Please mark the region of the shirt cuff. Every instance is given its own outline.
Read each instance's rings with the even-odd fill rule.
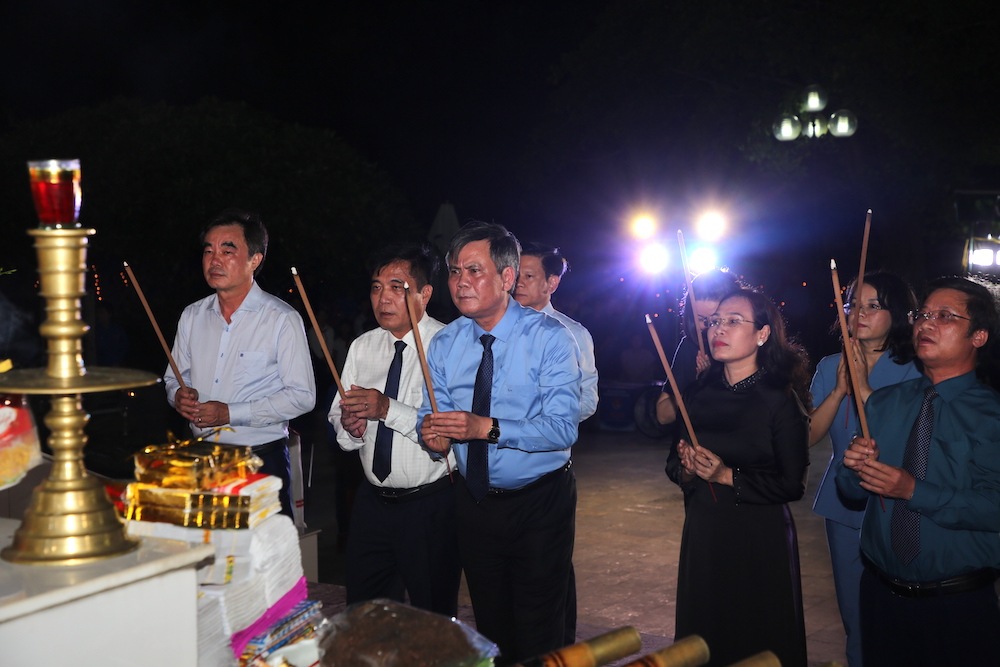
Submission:
[[[248,426],[250,423],[251,412],[249,403],[227,403],[229,414],[229,425],[234,426]]]

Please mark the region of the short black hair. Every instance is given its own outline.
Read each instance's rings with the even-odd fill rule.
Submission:
[[[376,252],[369,258],[368,265],[369,275],[374,276],[386,266],[397,261],[407,262],[410,268],[409,272],[416,283],[413,287],[418,290],[428,284],[433,284],[439,274],[441,259],[435,250],[427,243],[404,243],[386,247]]]
[[[537,242],[527,242],[522,247],[521,256],[531,256],[540,258],[546,279],[552,276],[561,277],[568,271],[569,267],[568,263],[558,247],[551,246]]]
[[[248,253],[250,257],[258,253],[262,255],[262,259],[254,273],[255,277],[260,271],[266,257],[269,238],[267,230],[258,213],[236,208],[228,208],[209,221],[200,233],[199,243],[204,244],[205,238],[210,230],[220,226],[237,225],[241,227],[248,247]]]

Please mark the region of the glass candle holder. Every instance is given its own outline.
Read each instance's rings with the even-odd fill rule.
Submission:
[[[49,229],[72,228],[81,228],[78,218],[82,199],[80,161],[76,159],[66,160],[51,159],[27,162],[32,195],[39,221],[40,227]]]

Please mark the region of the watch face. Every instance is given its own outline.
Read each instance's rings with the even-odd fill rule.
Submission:
[[[496,443],[499,439],[500,435],[500,431],[499,426],[496,420],[494,418],[494,423],[491,429],[489,430],[487,438],[490,443]]]

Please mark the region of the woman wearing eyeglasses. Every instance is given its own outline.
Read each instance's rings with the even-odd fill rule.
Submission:
[[[811,447],[829,434],[832,446],[832,454],[814,501],[813,510],[824,517],[838,603],[846,634],[846,654],[850,667],[861,667],[859,592],[863,567],[860,557],[860,529],[865,506],[848,504],[837,491],[833,463],[842,459],[852,437],[860,433],[855,402],[852,395],[843,356],[839,353],[825,357],[818,363],[811,387],[816,406],[811,415],[809,443]],[[857,360],[859,395],[865,402],[874,390],[921,376],[913,362],[912,327],[908,320],[908,313],[916,308],[916,300],[912,290],[900,277],[888,272],[867,273],[860,294],[856,294],[854,281],[848,287],[845,309],[854,335],[848,345]],[[839,316],[834,330],[839,330]]]
[[[703,376],[684,395],[698,447],[685,431],[668,454],[666,473],[684,491],[685,511],[678,575],[675,638],[699,634],[711,649],[712,665],[728,665],[765,650],[773,651],[785,667],[806,666],[806,646],[796,531],[787,503],[803,497],[808,463],[808,360],[804,350],[787,339],[782,315],[770,300],[759,292],[743,291],[724,297],[711,318],[708,339],[713,361]]]

